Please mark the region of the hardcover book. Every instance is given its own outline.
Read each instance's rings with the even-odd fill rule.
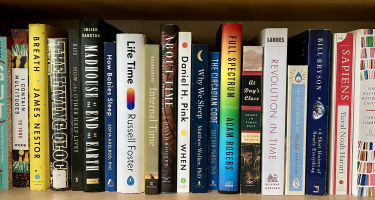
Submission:
[[[285,195],[305,195],[305,162],[306,158],[305,154],[306,146],[306,139],[307,97],[308,69],[308,65],[288,65],[288,71],[287,102],[286,143],[285,150],[286,154],[285,169]]]
[[[208,116],[208,81],[209,59],[209,45],[192,45],[192,71],[191,75],[192,79],[191,118],[191,193],[207,193],[208,160],[207,158],[208,152],[208,126],[209,121]]]
[[[261,107],[262,99],[262,82],[263,60],[263,46],[243,46],[243,65],[241,81],[241,91],[242,95],[241,100],[241,158],[240,181],[240,193],[261,193],[260,187],[261,149],[261,121],[262,111]]]
[[[177,75],[178,57],[178,34],[179,30],[178,26],[170,24],[161,26],[161,120],[161,138],[160,142],[161,146],[160,156],[161,170],[161,193],[174,193],[176,190],[176,186],[177,146],[177,107],[178,103],[177,96],[178,74]]]
[[[191,32],[179,32],[178,35],[178,88],[177,97],[178,101],[177,132],[178,133],[177,142],[178,146],[177,151],[177,193],[190,193],[190,188],[190,155],[191,121],[192,119],[190,115],[191,109],[191,76],[191,64],[192,60],[191,56],[192,52],[192,37]]]
[[[13,135],[12,139],[13,143],[13,187],[19,187],[23,188],[30,187],[29,160],[29,137],[28,116],[29,112],[28,101],[29,97],[28,90],[28,29],[12,29],[11,32],[12,42],[11,46],[12,56],[11,65],[12,63],[12,122],[17,122],[12,124]]]
[[[47,56],[48,62],[48,69],[49,107],[50,135],[50,185],[52,190],[61,191],[70,190],[70,172],[69,141],[69,133],[68,102],[69,104],[68,96],[69,92],[68,79],[69,81],[68,72],[68,68],[67,64],[68,60],[68,42],[66,38],[53,39],[49,38],[47,41],[48,47],[48,52]]]
[[[63,38],[67,36],[67,33],[45,24],[29,24],[29,53],[30,57],[29,78],[30,97],[29,95],[30,127],[30,190],[45,190],[50,188],[50,167],[49,132],[50,123],[49,118],[49,110],[48,101],[49,97],[48,92],[48,82],[47,75],[48,77],[47,62],[47,38],[61,37]]]
[[[78,30],[69,30],[68,36],[69,48],[69,57],[68,55],[69,63],[69,97],[70,99],[69,104],[70,136],[70,149],[69,153],[70,158],[71,180],[71,187],[72,191],[83,191],[83,186],[82,177],[83,163],[81,162],[83,154],[82,137],[82,131],[81,122],[82,113],[79,111],[82,109],[81,98],[81,82],[79,60],[79,47],[80,43],[79,38],[80,38]]]
[[[208,190],[217,190],[218,178],[218,154],[219,150],[218,146],[219,128],[219,113],[220,83],[219,79],[220,79],[220,52],[211,52],[210,55],[209,84],[210,82],[209,91],[209,131],[208,135],[209,139],[208,146]]]
[[[336,195],[351,195],[351,154],[353,122],[353,106],[354,74],[354,70],[353,66],[354,62],[354,35],[351,33],[333,33],[332,52],[331,79],[330,108],[329,141],[329,152],[328,189],[329,194]]]
[[[12,78],[11,73],[12,69],[11,58],[11,37],[0,37],[0,73],[1,77],[0,82],[0,106],[1,104],[0,111],[0,190],[7,190],[13,188],[12,179],[12,128]]]
[[[354,78],[355,84],[353,99],[354,97],[354,113],[353,122],[354,120],[353,137],[352,182],[352,194],[356,196],[375,196],[375,161],[374,157],[375,153],[374,145],[375,139],[375,135],[373,131],[375,128],[375,121],[372,116],[375,111],[375,104],[373,104],[375,95],[373,91],[375,83],[375,77],[374,62],[375,58],[374,51],[375,50],[373,41],[374,35],[374,29],[362,29],[351,32],[354,34],[355,42],[355,51]]]
[[[160,108],[160,45],[151,44],[147,44],[146,47],[146,94],[145,107],[146,111],[145,118],[145,138],[146,144],[145,161],[145,194],[159,194],[159,136],[160,128],[159,126]]]
[[[126,155],[125,159],[117,159],[117,191],[121,193],[140,193],[144,192],[144,153],[145,119],[144,115],[145,111],[145,69],[145,35],[141,34],[117,34],[116,43],[116,51],[117,55],[116,68],[118,89],[117,90],[117,102],[126,102],[126,106],[117,106],[117,125],[118,129],[117,152],[119,156]]]
[[[288,30],[285,28],[271,28],[262,30],[254,40],[254,44],[259,45],[264,47],[263,89],[264,92],[262,98],[262,139],[261,176],[262,194],[267,195],[283,195],[284,191],[284,178],[285,134],[285,123],[286,87],[287,67],[286,63],[287,59],[287,36]]]
[[[105,113],[104,104],[104,51],[104,42],[111,42],[116,40],[116,33],[120,33],[121,31],[100,19],[82,19],[80,22],[80,55],[80,72],[82,93],[81,102],[82,108],[80,112],[82,115],[80,124],[82,128],[82,147],[85,149],[83,157],[83,191],[88,192],[97,192],[104,191],[104,149],[104,117]]]
[[[293,65],[308,65],[308,86],[307,115],[306,152],[305,189],[305,193],[311,195],[324,195],[326,191],[327,151],[329,104],[329,84],[330,64],[331,30],[308,30],[293,37],[289,38],[288,51],[288,64]]]
[[[240,87],[242,43],[242,24],[232,23],[226,23],[221,25],[216,35],[217,45],[217,50],[221,52],[221,69],[220,82],[222,87],[220,87],[220,114],[219,153],[219,178],[218,189],[219,193],[238,193],[239,189],[239,162],[240,123]]]
[[[117,191],[117,132],[117,105],[116,90],[117,86],[116,77],[116,43],[112,42],[104,42],[104,64],[105,62],[104,71],[104,84],[106,88],[104,93],[105,113],[104,121],[105,135],[105,157],[104,155],[105,163],[105,191]]]

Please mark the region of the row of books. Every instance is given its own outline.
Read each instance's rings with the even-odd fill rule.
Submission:
[[[0,124],[2,132],[1,139],[9,141],[0,143],[4,159],[0,164],[0,190],[15,187],[29,187],[33,190],[51,189],[55,190],[112,191],[149,194],[183,192],[200,193],[215,189],[222,193],[261,193],[267,195],[323,195],[327,193],[337,195],[375,196],[374,136],[371,129],[374,125],[374,64],[373,29],[363,29],[347,33],[333,33],[329,30],[309,30],[288,39],[287,29],[265,29],[251,41],[242,45],[242,24],[224,23],[217,32],[217,52],[209,52],[209,45],[192,44],[192,33],[180,31],[177,25],[161,25],[161,44],[148,44],[145,34],[125,34],[100,19],[82,19],[79,30],[61,31],[44,24],[30,24],[28,30],[12,30],[12,38],[0,37],[0,62],[3,70],[1,88],[2,113]]]

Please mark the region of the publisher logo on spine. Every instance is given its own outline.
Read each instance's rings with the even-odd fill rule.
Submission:
[[[129,176],[127,180],[127,184],[130,186],[134,185],[134,178],[131,176]]]
[[[225,187],[233,187],[233,181],[226,181],[225,183]]]

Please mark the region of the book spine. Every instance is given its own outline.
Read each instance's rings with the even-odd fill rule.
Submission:
[[[306,144],[305,137],[306,139],[307,97],[308,69],[308,65],[295,66],[297,65],[288,65],[287,109],[287,120],[286,127],[287,125],[286,145],[285,188],[285,195],[305,195],[305,162]]]
[[[81,82],[79,60],[79,51],[80,47],[79,36],[79,30],[69,30],[68,43],[69,41],[69,57],[68,55],[69,63],[69,95],[70,99],[69,104],[70,117],[69,115],[70,123],[70,145],[71,183],[71,187],[72,191],[83,191],[83,185],[82,172],[83,166],[81,161],[83,156],[82,135],[81,121],[80,119],[83,114],[79,111],[82,109],[81,98]]]
[[[207,193],[208,160],[207,158],[208,152],[208,121],[209,123],[208,114],[208,81],[209,59],[209,45],[193,45],[192,48],[192,96],[191,101],[192,105],[191,110],[191,177],[191,193]]]
[[[12,114],[13,145],[13,187],[18,187],[25,188],[30,186],[29,161],[29,134],[28,122],[29,118],[28,116],[29,112],[28,101],[29,97],[28,90],[28,29],[11,29],[12,44],[11,48],[12,54]]]
[[[1,156],[0,165],[0,190],[7,190],[13,188],[12,179],[12,116],[12,94],[11,73],[12,69],[11,60],[11,41],[9,37],[0,37],[0,75],[3,77],[0,81],[0,105],[2,105],[0,111],[0,130],[2,130],[0,137],[1,142],[0,145],[0,158]]]
[[[311,30],[307,39],[302,42],[304,45],[304,52],[306,52],[304,64],[309,65],[308,80],[307,124],[306,147],[306,168],[305,193],[311,195],[325,195],[326,189],[327,154],[328,125],[329,109],[329,100],[330,60],[331,38],[331,30]]]
[[[179,64],[178,73],[178,95],[177,97],[178,101],[177,132],[179,136],[177,139],[177,146],[178,144],[177,153],[177,193],[190,193],[190,173],[190,144],[191,132],[190,128],[191,124],[191,118],[190,114],[191,110],[191,101],[190,103],[191,95],[191,51],[192,45],[191,43],[192,37],[190,32],[179,32],[178,39],[178,66]]]
[[[159,194],[159,138],[160,130],[159,126],[160,108],[160,45],[146,45],[146,98],[145,102],[146,116],[145,115],[146,120],[145,131],[146,135],[145,170],[145,194]]]
[[[208,190],[217,190],[218,176],[218,154],[219,150],[218,147],[219,125],[219,115],[220,81],[219,82],[220,75],[220,52],[214,52],[210,54],[210,69],[209,74],[210,78],[209,80],[210,84],[209,91],[210,96],[209,99],[209,127],[208,158]]]
[[[264,38],[264,61],[263,84],[263,91],[269,91],[263,93],[262,113],[262,165],[261,183],[262,185],[262,194],[267,195],[282,195],[284,192],[284,182],[285,130],[285,126],[286,86],[287,68],[286,64],[287,52],[287,29],[265,29]]]
[[[116,177],[117,167],[117,120],[116,116],[117,116],[116,83],[116,44],[113,42],[104,43],[104,57],[105,61],[104,72],[104,84],[106,88],[104,95],[105,109],[104,125],[105,133],[105,157],[104,155],[105,163],[105,191],[117,191],[117,181]]]
[[[162,25],[161,29],[161,99],[161,149],[160,153],[161,173],[161,193],[174,193],[176,190],[176,176],[177,144],[176,146],[177,138],[177,106],[178,101],[176,97],[177,95],[178,76],[177,71],[178,36],[179,28],[175,25]]]
[[[261,119],[262,85],[263,52],[263,47],[259,46],[243,46],[243,67],[241,81],[241,91],[242,95],[241,100],[241,159],[240,182],[241,185],[240,190],[241,193],[260,193],[260,181],[261,133]]]
[[[351,140],[353,124],[352,113],[353,105],[354,73],[353,69],[354,57],[354,37],[352,33],[344,33],[340,34],[334,34],[332,57],[333,58],[331,76],[331,104],[330,108],[332,112],[330,116],[330,157],[329,180],[329,193],[335,195],[349,195],[351,188]]]
[[[83,191],[88,192],[97,192],[104,191],[104,153],[103,149],[104,135],[104,87],[103,89],[104,84],[103,39],[103,33],[107,30],[102,30],[104,21],[97,19],[84,19],[80,21],[80,55],[80,73],[82,93],[82,100],[81,105],[82,105],[80,122],[82,129],[82,146],[85,151],[83,163],[83,170],[82,174],[83,182]]]
[[[140,193],[144,192],[144,146],[145,120],[144,116],[145,108],[144,109],[145,96],[145,36],[141,34],[117,34],[116,43],[117,62],[116,63],[117,81],[118,85],[117,96],[118,102],[126,102],[126,106],[117,106],[117,120],[118,130],[124,131],[124,134],[118,133],[117,155],[127,155],[125,159],[118,159],[117,166],[117,182],[118,184],[117,191],[121,193]],[[121,55],[127,55],[126,57]]]
[[[372,133],[375,128],[375,124],[373,116],[375,109],[374,99],[375,97],[374,89],[375,81],[374,58],[375,57],[373,48],[374,46],[373,40],[374,34],[374,29],[362,29],[354,32],[355,34],[355,64],[354,66],[355,78],[354,110],[353,108],[354,114],[353,119],[354,123],[353,138],[352,186],[352,194],[356,196],[375,196],[375,185],[373,181],[375,177],[375,171],[373,168],[375,165],[375,161],[374,157],[375,153],[374,145],[375,139],[375,135]]]
[[[29,77],[30,97],[29,101],[30,119],[30,190],[45,190],[50,187],[49,160],[50,153],[49,152],[49,130],[48,107],[48,91],[47,68],[47,27],[43,24],[29,24],[29,51],[31,59],[29,70]]]
[[[67,64],[68,60],[68,43],[67,39],[48,39],[47,42],[48,48],[47,52],[48,64],[48,71],[49,105],[49,121],[51,122],[50,129],[50,184],[52,190],[64,191],[70,189],[70,180],[69,143],[69,120],[67,110],[68,112],[68,93],[69,95],[67,79],[69,81]]]
[[[219,144],[219,179],[218,190],[222,193],[238,193],[239,187],[239,163],[240,165],[239,157],[240,149],[239,151],[240,134],[239,136],[240,128],[240,87],[242,43],[242,25],[233,23],[222,24],[221,37],[221,76],[220,81],[222,85],[220,89],[220,118],[219,125],[220,123]]]

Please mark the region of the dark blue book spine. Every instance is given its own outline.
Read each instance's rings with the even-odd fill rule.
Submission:
[[[192,84],[191,115],[191,174],[190,172],[191,180],[191,193],[207,193],[207,173],[208,161],[207,157],[208,153],[208,146],[207,148],[208,140],[208,112],[209,104],[208,97],[209,85],[208,81],[209,61],[209,45],[192,45]]]
[[[105,191],[117,191],[116,176],[116,168],[117,164],[116,147],[117,142],[116,137],[116,109],[117,111],[116,104],[116,44],[113,42],[104,43],[104,57],[105,63],[104,70],[104,74],[105,92],[104,96],[105,102],[105,115],[104,119],[105,135]]]
[[[208,190],[217,190],[218,170],[218,147],[219,125],[219,107],[220,85],[220,52],[214,52],[210,54],[210,75],[209,82],[210,80],[209,115],[209,125],[208,160]]]
[[[307,127],[306,150],[306,180],[305,193],[311,195],[325,195],[326,187],[327,155],[327,148],[329,113],[329,90],[330,60],[331,38],[331,30],[309,30],[305,32],[293,37],[289,40],[291,45],[289,46],[291,53],[287,52],[291,56],[288,60],[289,64],[300,64],[309,66],[308,73],[308,89],[307,112]]]

